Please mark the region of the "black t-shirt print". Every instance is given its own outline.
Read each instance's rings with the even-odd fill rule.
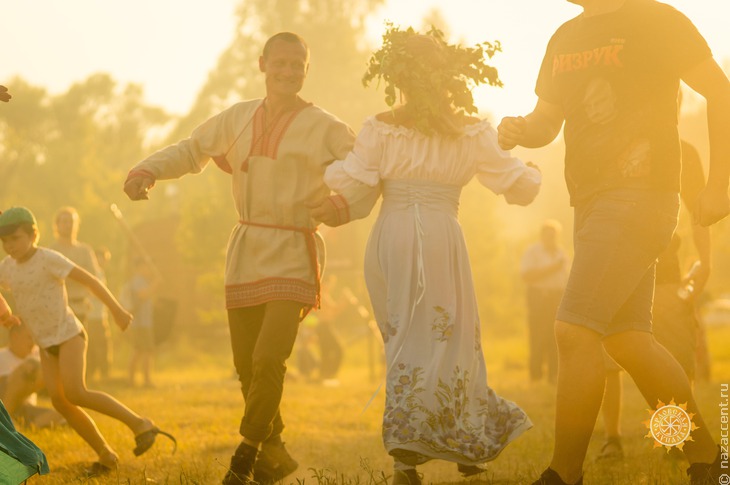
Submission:
[[[677,93],[681,74],[712,55],[709,47],[692,22],[673,7],[651,0],[627,0],[623,7],[612,13],[591,17],[578,16],[562,25],[549,42],[537,82],[536,93],[541,99],[561,106],[565,114],[566,180],[573,203],[602,189],[612,187],[638,187],[674,191],[679,191],[680,151],[677,127]]]

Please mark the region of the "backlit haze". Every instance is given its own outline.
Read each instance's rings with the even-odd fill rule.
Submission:
[[[55,93],[64,92],[72,83],[82,81],[92,73],[107,72],[119,83],[133,82],[144,86],[147,101],[176,114],[184,114],[190,107],[198,91],[224,48],[231,42],[235,25],[234,11],[237,0],[189,0],[182,2],[170,0],[129,0],[125,1],[71,0],[65,2],[45,0],[26,2],[0,0],[0,44],[3,50],[0,65],[0,83],[8,84],[15,75]],[[369,21],[371,44],[376,45],[386,19],[402,26],[422,27],[424,17],[437,8],[445,20],[452,40],[468,44],[499,39],[504,51],[493,60],[505,85],[504,89],[479,88],[475,95],[480,109],[497,117],[529,110],[535,103],[533,90],[536,73],[550,35],[564,21],[581,12],[579,7],[564,0],[390,0],[385,7],[374,13]],[[727,27],[730,10],[729,2],[713,0],[667,0],[692,19],[707,39],[719,61],[730,58],[730,31]],[[693,102],[691,95],[687,100],[690,110]],[[314,52],[313,70],[317,61]]]

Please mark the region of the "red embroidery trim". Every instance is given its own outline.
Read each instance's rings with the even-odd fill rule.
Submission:
[[[154,187],[156,180],[156,176],[151,172],[147,170],[143,169],[139,169],[135,170],[131,170],[127,176],[127,181],[134,178],[148,177],[153,179],[153,183],[149,187]]]
[[[316,226],[314,229],[293,226],[259,223],[250,221],[239,220],[239,224],[259,227],[280,229],[293,231],[301,233],[305,236],[305,240],[311,264],[315,274],[315,289],[316,293],[315,302],[315,308],[320,308],[320,268],[317,256],[316,240],[315,238]]]

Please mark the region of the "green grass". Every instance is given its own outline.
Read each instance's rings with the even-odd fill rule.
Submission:
[[[198,335],[177,342],[175,348],[161,348],[156,375],[157,389],[130,388],[121,382],[126,355],[123,346],[117,357],[116,380],[90,387],[109,392],[177,437],[179,445],[176,455],[170,454],[171,443],[161,436],[151,451],[141,457],[132,456],[133,436],[123,425],[107,417],[92,413],[104,435],[121,456],[117,474],[101,479],[79,479],[83,468],[95,460],[94,452],[68,427],[49,430],[21,429],[24,433],[43,449],[48,457],[52,474],[32,479],[30,483],[57,484],[81,483],[96,484],[219,484],[231,454],[240,440],[237,432],[243,404],[231,366],[229,345],[224,333],[214,336],[207,330]],[[324,387],[292,378],[287,381],[282,409],[287,426],[284,436],[287,446],[300,463],[300,469],[285,482],[301,484],[386,484],[390,478],[392,463],[384,451],[380,436],[380,422],[384,399],[381,389],[368,408],[364,408],[381,382],[380,344],[376,342],[378,364],[373,375],[368,365],[367,341],[360,340],[348,347],[339,387]],[[494,339],[486,336],[485,348],[490,384],[498,393],[519,403],[530,416],[536,426],[513,443],[488,467],[488,471],[469,482],[502,485],[531,483],[547,465],[552,451],[554,388],[546,384],[530,385],[527,381],[525,340],[522,336]],[[648,408],[630,379],[625,379],[623,426],[626,459],[620,462],[601,463],[593,461],[603,440],[602,422],[598,422],[585,465],[586,483],[594,485],[670,485],[686,483],[685,473],[686,463],[668,461],[661,449],[652,449],[652,441],[644,437],[647,431],[643,423],[649,416]],[[714,359],[712,382],[697,384],[696,392],[701,408],[714,436],[719,440],[720,420],[718,408],[720,397],[719,384],[730,382],[730,328],[710,328],[709,339]],[[418,468],[424,475],[424,483],[454,483],[463,481],[452,463],[434,461]]]

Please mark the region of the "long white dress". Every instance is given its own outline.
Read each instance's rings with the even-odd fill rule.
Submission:
[[[403,462],[415,465],[436,458],[469,465],[482,463],[494,459],[509,442],[531,427],[530,419],[516,404],[497,396],[487,384],[487,374],[481,346],[480,325],[469,259],[457,215],[461,188],[474,177],[496,194],[504,194],[509,203],[529,204],[539,191],[540,173],[499,148],[495,131],[486,120],[468,126],[461,137],[426,136],[412,129],[387,124],[373,117],[366,120],[352,151],[344,160],[335,162],[326,169],[325,183],[348,200],[352,219],[368,215],[381,192],[383,197],[380,213],[369,238],[365,259],[365,277],[375,316],[384,342],[387,364],[386,403],[383,421],[383,439],[388,452]]]

